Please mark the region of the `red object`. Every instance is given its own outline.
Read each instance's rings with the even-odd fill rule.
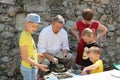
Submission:
[[[81,38],[81,34],[80,34],[85,28],[89,28],[90,26],[91,29],[95,31],[95,35],[97,30],[97,29],[99,25],[99,22],[94,20],[91,26],[91,28],[90,25],[91,24],[85,24],[81,21],[83,20],[78,20],[80,21],[76,22],[77,30],[78,28],[80,38]],[[84,43],[83,39],[81,39],[78,44],[77,52],[76,63],[80,65],[81,65],[82,61],[82,58],[84,49],[85,41]]]

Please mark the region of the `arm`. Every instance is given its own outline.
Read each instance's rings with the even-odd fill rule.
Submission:
[[[106,34],[108,30],[107,29],[104,25],[100,24],[99,23],[98,30],[102,31],[97,35],[97,40],[101,37],[105,35]]]
[[[71,26],[71,31],[73,35],[74,35],[77,39],[79,42],[80,40],[79,34],[75,31],[77,30],[77,26],[75,24],[72,28]]]
[[[69,49],[68,39],[68,35],[66,31],[65,31],[62,44],[62,51],[65,57],[66,56],[67,56]]]
[[[44,61],[45,60],[45,56],[42,54],[38,54],[38,58],[40,61]]]
[[[44,71],[48,71],[47,66],[42,64],[39,64],[35,62],[29,57],[27,55],[27,51],[28,47],[27,46],[23,46],[21,47],[20,48],[21,54],[21,58],[28,62],[29,63],[36,66],[42,70]]]
[[[57,63],[58,61],[58,59],[51,55],[46,52],[42,54],[50,61],[52,61],[52,63]]]
[[[94,70],[100,67],[99,66],[98,64],[95,64],[91,65],[87,67],[84,68],[81,74],[87,74],[87,70],[88,71]]]

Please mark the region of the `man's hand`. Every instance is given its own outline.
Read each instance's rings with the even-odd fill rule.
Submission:
[[[39,67],[42,71],[46,72],[50,70],[49,69],[48,70],[47,65],[41,64],[39,64],[38,69]]]
[[[82,75],[89,74],[90,74],[91,70],[88,69],[88,67],[85,67],[81,73]]]
[[[53,65],[54,64],[58,64],[58,59],[54,57],[52,60]]]

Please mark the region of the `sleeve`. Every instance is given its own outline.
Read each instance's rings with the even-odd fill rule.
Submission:
[[[94,21],[93,25],[92,26],[94,30],[95,28],[95,32],[96,34],[96,30],[99,28],[97,27],[101,25],[99,21],[95,20]]]
[[[46,47],[47,45],[45,32],[43,30],[39,35],[38,41],[37,48],[39,54],[42,53],[46,52]]]
[[[20,47],[25,45],[29,45],[29,36],[27,36],[23,34],[21,34],[19,42]]]
[[[100,68],[102,61],[103,60],[98,60],[95,64],[97,64]]]
[[[71,50],[69,48],[68,39],[68,35],[66,31],[65,32],[63,41],[62,50],[66,49],[69,50]]]

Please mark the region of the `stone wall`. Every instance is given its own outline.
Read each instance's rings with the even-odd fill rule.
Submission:
[[[19,37],[20,33],[24,28],[24,24],[25,16],[29,13],[34,12],[40,15],[42,20],[43,24],[40,25],[38,30],[33,35],[34,38],[37,44],[38,36],[38,35],[42,28],[45,27],[51,23],[51,18],[56,15],[59,14],[61,14],[65,19],[66,23],[64,28],[67,30],[69,37],[69,42],[71,51],[70,52],[76,55],[77,41],[70,31],[70,27],[73,26],[78,19],[81,19],[81,10],[82,10],[89,7],[93,9],[95,14],[93,18],[98,20],[104,25],[108,28],[108,32],[104,37],[99,40],[102,50],[102,54],[101,58],[103,59],[105,69],[108,68],[112,68],[112,64],[115,63],[120,63],[120,0],[0,0],[0,80],[10,80],[11,77],[12,79],[13,80],[21,80],[21,78],[19,77],[13,77],[16,76],[20,76],[18,75],[19,73],[20,60],[19,44],[18,46],[19,41]]]

